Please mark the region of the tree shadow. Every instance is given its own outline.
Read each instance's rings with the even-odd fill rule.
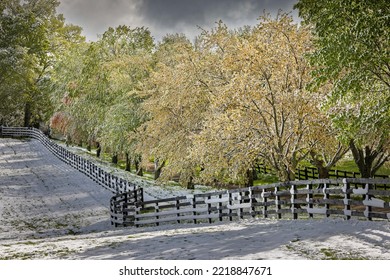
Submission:
[[[373,231],[367,227],[367,231],[376,236],[376,238],[368,238],[362,237],[360,229],[354,229],[353,223],[346,221],[339,222],[332,228],[328,230],[318,230],[324,228],[324,224],[318,220],[293,220],[289,221],[267,221],[263,224],[240,223],[236,224],[233,229],[226,230],[229,224],[219,224],[204,226],[198,225],[173,227],[168,230],[164,230],[157,235],[154,228],[151,232],[146,228],[140,232],[129,230],[128,240],[117,242],[113,239],[105,245],[91,248],[77,255],[77,258],[86,259],[98,259],[123,260],[127,259],[142,260],[162,259],[169,260],[175,259],[188,260],[196,259],[201,260],[224,259],[308,259],[309,256],[301,255],[288,249],[292,243],[301,241],[312,242],[319,242],[326,247],[330,238],[339,235],[349,235],[363,240],[373,246],[377,246],[377,237],[381,238],[382,242],[390,242],[390,237],[381,230]],[[184,233],[178,229],[184,229]]]

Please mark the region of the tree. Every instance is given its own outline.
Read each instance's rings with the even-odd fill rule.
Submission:
[[[318,87],[327,82],[333,83],[333,87],[329,94],[327,108],[335,126],[340,130],[339,138],[350,147],[356,163],[363,177],[372,177],[375,173],[389,158],[390,65],[389,59],[390,45],[389,29],[390,23],[390,8],[387,1],[343,1],[339,0],[321,1],[299,0],[295,7],[299,9],[299,13],[305,22],[314,26],[316,51],[311,54],[311,61],[316,68],[313,72],[314,86]]]
[[[134,132],[145,121],[145,115],[141,109],[141,105],[143,101],[142,93],[144,89],[144,84],[153,66],[151,55],[154,45],[150,32],[144,28],[131,28],[127,26],[119,26],[115,28],[109,28],[100,38],[97,42],[76,45],[70,53],[63,57],[63,62],[57,64],[56,77],[62,77],[54,87],[57,93],[53,95],[58,105],[54,120],[66,120],[67,134],[75,141],[84,141],[97,144],[99,154],[101,150],[112,153],[113,159],[117,160],[120,155],[125,154],[127,159],[127,169],[130,169],[129,162],[132,152],[134,160],[140,158],[135,154],[135,143],[137,139]]]
[[[146,121],[146,115],[142,109],[142,105],[144,98],[142,97],[145,85],[153,66],[152,55],[154,44],[150,31],[143,27],[131,29],[129,26],[118,26],[116,29],[110,28],[103,34],[101,40],[102,52],[105,57],[102,67],[107,72],[107,76],[109,87],[106,92],[115,98],[109,104],[104,120],[101,125],[101,132],[98,139],[105,148],[113,153],[114,158],[124,153],[126,157],[127,164],[126,169],[130,170],[130,157],[132,156],[135,162],[137,174],[142,174],[139,164],[139,156],[136,151],[136,146],[138,139],[136,132],[139,126]]]
[[[220,54],[222,61],[221,72],[229,73],[230,77],[226,82],[219,86],[212,96],[211,107],[212,113],[205,124],[205,128],[199,135],[197,148],[201,153],[203,172],[211,178],[221,172],[238,176],[237,179],[244,178],[250,179],[251,170],[258,159],[263,161],[277,172],[280,180],[294,180],[295,170],[299,162],[306,157],[311,148],[308,138],[310,125],[318,119],[320,99],[319,93],[311,93],[305,88],[310,79],[309,67],[304,54],[311,49],[311,41],[310,30],[305,27],[299,27],[292,22],[292,18],[286,15],[280,15],[274,20],[267,16],[263,17],[258,25],[249,32],[238,34],[229,35],[224,26],[220,26],[212,33],[207,36],[209,42],[214,42],[211,50]]]
[[[319,178],[329,178],[330,169],[335,166],[337,162],[343,158],[345,154],[349,151],[349,146],[344,144],[337,139],[338,132],[337,129],[332,126],[330,118],[324,113],[319,115],[317,121],[312,123],[309,130],[310,130],[308,140],[311,144],[311,148],[309,152],[308,158],[309,162],[317,168],[319,176]],[[319,107],[318,110],[322,110]]]
[[[144,136],[140,146],[144,161],[154,160],[160,167],[165,165],[162,175],[166,180],[179,174],[182,185],[192,188],[195,169],[194,161],[189,156],[189,150],[192,145],[191,135],[197,132],[200,128],[203,115],[206,110],[208,102],[207,96],[208,90],[207,86],[201,81],[199,68],[201,63],[199,54],[185,37],[180,35],[172,35],[164,38],[162,43],[157,47],[156,56],[156,67],[150,78],[148,97],[144,104],[144,109],[148,113],[149,119],[142,128],[139,135]]]
[[[1,25],[0,36],[1,85],[0,95],[3,100],[10,100],[9,106],[0,108],[4,121],[9,120],[15,124],[24,124],[24,126],[37,125],[42,121],[46,121],[51,111],[51,106],[46,89],[47,81],[50,77],[50,72],[59,50],[60,46],[57,39],[68,35],[71,28],[67,28],[61,15],[56,15],[56,8],[60,2],[53,0],[29,0],[25,1],[7,0],[2,2],[0,20]]]
[[[88,137],[86,132],[80,119],[78,119],[71,113],[77,101],[76,96],[81,80],[85,59],[89,46],[90,45],[83,40],[70,43],[72,41],[67,39],[64,43],[65,48],[64,49],[54,65],[50,81],[50,98],[53,105],[53,113],[50,120],[50,126],[52,130],[61,133],[66,137],[68,142],[73,141],[79,143]]]

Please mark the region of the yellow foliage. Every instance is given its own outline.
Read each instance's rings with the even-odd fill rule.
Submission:
[[[144,126],[145,136],[141,149],[146,158],[153,157],[169,161],[164,175],[187,174],[187,179],[198,174],[201,181],[225,180],[245,183],[247,171],[252,169],[256,161],[260,159],[276,169],[281,180],[293,179],[295,169],[317,141],[318,137],[311,128],[324,118],[319,108],[324,96],[322,93],[311,93],[305,88],[310,79],[310,67],[305,57],[306,53],[312,49],[310,29],[294,24],[290,16],[280,15],[276,20],[266,16],[261,18],[258,25],[244,32],[229,30],[221,21],[212,31],[204,31],[197,41],[195,46],[183,41],[171,42],[169,46],[159,46],[163,53],[159,53],[160,60],[151,78],[150,90],[150,98],[145,104],[145,109],[149,112],[151,119]]]

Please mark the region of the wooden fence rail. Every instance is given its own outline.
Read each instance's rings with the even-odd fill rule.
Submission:
[[[51,140],[41,131],[35,128],[15,127],[0,127],[0,137],[27,137],[39,140],[48,150],[61,160],[83,173],[102,186],[108,189],[114,193],[125,193],[134,190],[138,188],[135,184],[111,174],[102,169],[93,163],[57,144]]]
[[[298,167],[295,172],[295,176],[297,180],[302,180],[319,179],[319,174],[317,168],[313,167]],[[360,178],[362,177],[360,172],[356,172],[334,169],[330,169],[329,174],[329,178],[331,179],[348,178]],[[256,168],[259,173],[267,174],[271,174],[275,175],[275,173],[271,168],[267,167],[263,164],[258,164]],[[377,174],[373,176],[375,177],[373,178],[390,178],[390,176],[388,175],[381,175]]]
[[[313,167],[301,167],[296,169],[296,178],[300,180],[317,179],[319,178],[319,176],[317,168]],[[360,178],[362,177],[360,172],[347,171],[343,170],[334,169],[330,169],[329,176],[330,179],[347,178]],[[390,178],[390,176],[388,175],[381,175],[377,174],[379,175],[374,175],[374,178]]]
[[[111,222],[115,227],[120,226],[128,226],[134,224],[134,217],[130,214],[135,211],[135,202],[141,202],[144,200],[143,195],[143,188],[135,188],[134,190],[127,192],[117,194],[113,196],[110,200]]]
[[[390,220],[390,190],[377,190],[372,187],[377,184],[390,184],[390,179],[377,179],[345,178],[343,179],[323,179],[285,182],[239,189],[175,197],[149,201],[137,200],[129,201],[137,196],[133,191],[127,193],[130,200],[126,200],[125,206],[120,205],[125,199],[123,194],[112,202],[117,205],[116,209],[123,207],[123,215],[112,224],[116,226],[127,226],[160,225],[166,223],[210,223],[218,221],[229,221],[252,217],[274,218],[278,219],[285,218],[292,219],[326,217],[362,218],[370,220],[375,219]]]

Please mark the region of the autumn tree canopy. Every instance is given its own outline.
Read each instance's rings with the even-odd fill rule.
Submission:
[[[289,14],[279,13],[275,18],[265,13],[255,25],[232,30],[220,20],[211,30],[201,30],[199,35],[193,42],[182,34],[169,34],[156,43],[147,27],[111,26],[94,42],[86,42],[79,27],[65,24],[65,19],[56,12],[57,0],[5,0],[0,3],[0,100],[0,125],[27,125],[49,124],[52,131],[61,133],[67,141],[96,148],[98,155],[102,151],[111,155],[113,160],[126,159],[126,169],[142,174],[144,168],[154,164],[154,178],[162,180],[178,179],[183,186],[193,187],[195,183],[249,185],[254,183],[255,165],[262,163],[273,169],[281,181],[294,180],[296,170],[302,162],[314,164],[322,178],[329,176],[329,170],[350,151],[364,177],[372,177],[383,164],[389,160],[390,103],[389,84],[389,9],[385,0],[348,2],[339,0],[323,1],[300,0],[296,5],[304,22],[296,23]]]
[[[262,17],[258,25],[242,34],[227,32],[225,26],[220,26],[206,35],[205,41],[212,45],[212,50],[220,56],[221,61],[220,71],[228,74],[229,78],[217,88],[212,97],[211,113],[205,123],[205,129],[199,134],[197,147],[201,152],[203,160],[202,165],[207,172],[221,168],[229,173],[241,177],[251,173],[256,160],[260,160],[275,170],[281,180],[293,180],[298,163],[307,156],[313,142],[309,140],[309,129],[318,121],[321,114],[319,107],[321,99],[320,94],[307,91],[306,86],[310,79],[310,71],[305,55],[311,48],[311,30],[293,23],[291,17],[281,14],[278,19],[272,19],[268,16]]]

